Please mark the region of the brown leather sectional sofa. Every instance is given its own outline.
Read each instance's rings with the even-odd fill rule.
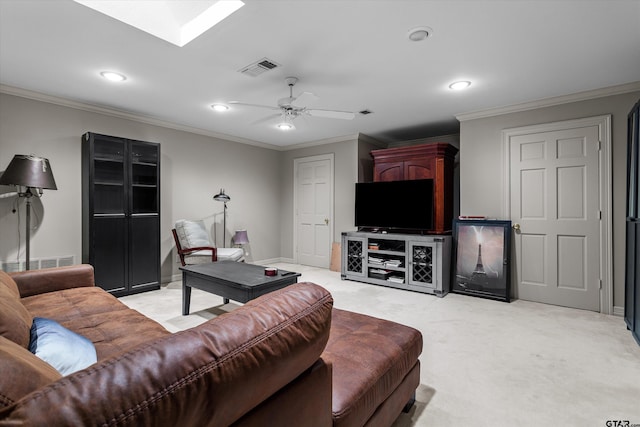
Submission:
[[[182,332],[170,333],[159,324],[125,305],[95,285],[92,266],[77,266],[7,274],[0,271],[0,425],[55,426],[109,425],[150,426],[390,426],[412,398],[419,383],[419,355],[422,350],[422,336],[417,330],[395,323],[333,308],[332,296],[323,287],[309,283],[300,283],[258,298],[231,312]],[[64,377],[28,350],[32,319],[37,316],[52,319],[93,342],[97,355],[97,363]]]

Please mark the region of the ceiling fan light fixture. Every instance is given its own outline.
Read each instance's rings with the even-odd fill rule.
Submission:
[[[224,104],[212,104],[211,107],[214,110],[218,112],[224,112],[228,110],[229,110],[229,106]]]
[[[292,122],[286,120],[282,122],[277,124],[277,128],[283,131],[295,130],[295,127]]]
[[[471,84],[471,82],[469,81],[457,81],[450,84],[449,87],[452,90],[462,90],[468,88]]]
[[[99,73],[102,77],[110,81],[115,82],[122,82],[126,80],[127,79],[125,75],[116,72],[110,71],[103,71]]]

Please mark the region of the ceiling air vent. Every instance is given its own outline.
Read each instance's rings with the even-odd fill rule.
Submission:
[[[263,59],[244,67],[238,71],[241,72],[239,73],[255,77],[267,71],[269,71],[280,66],[280,65],[273,61],[267,58],[263,58]]]

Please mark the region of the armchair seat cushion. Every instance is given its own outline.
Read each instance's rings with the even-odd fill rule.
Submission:
[[[244,252],[242,248],[217,248],[217,256],[219,261],[241,261],[244,256]]]
[[[244,254],[242,248],[217,248],[217,261],[242,261]],[[201,250],[189,254],[185,254],[185,263],[189,265],[203,264],[212,262],[210,250]]]

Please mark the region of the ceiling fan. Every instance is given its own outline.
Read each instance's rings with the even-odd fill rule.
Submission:
[[[356,113],[346,111],[319,109],[312,109],[307,107],[308,104],[318,99],[318,97],[312,93],[308,92],[304,92],[295,98],[293,95],[293,88],[299,79],[295,77],[288,77],[284,79],[289,88],[289,96],[278,100],[277,106],[270,106],[232,101],[228,104],[276,110],[280,112],[259,121],[265,121],[277,117],[282,117],[282,122],[277,125],[281,130],[294,129],[293,120],[298,117],[304,115],[315,117],[349,120],[354,119]]]

